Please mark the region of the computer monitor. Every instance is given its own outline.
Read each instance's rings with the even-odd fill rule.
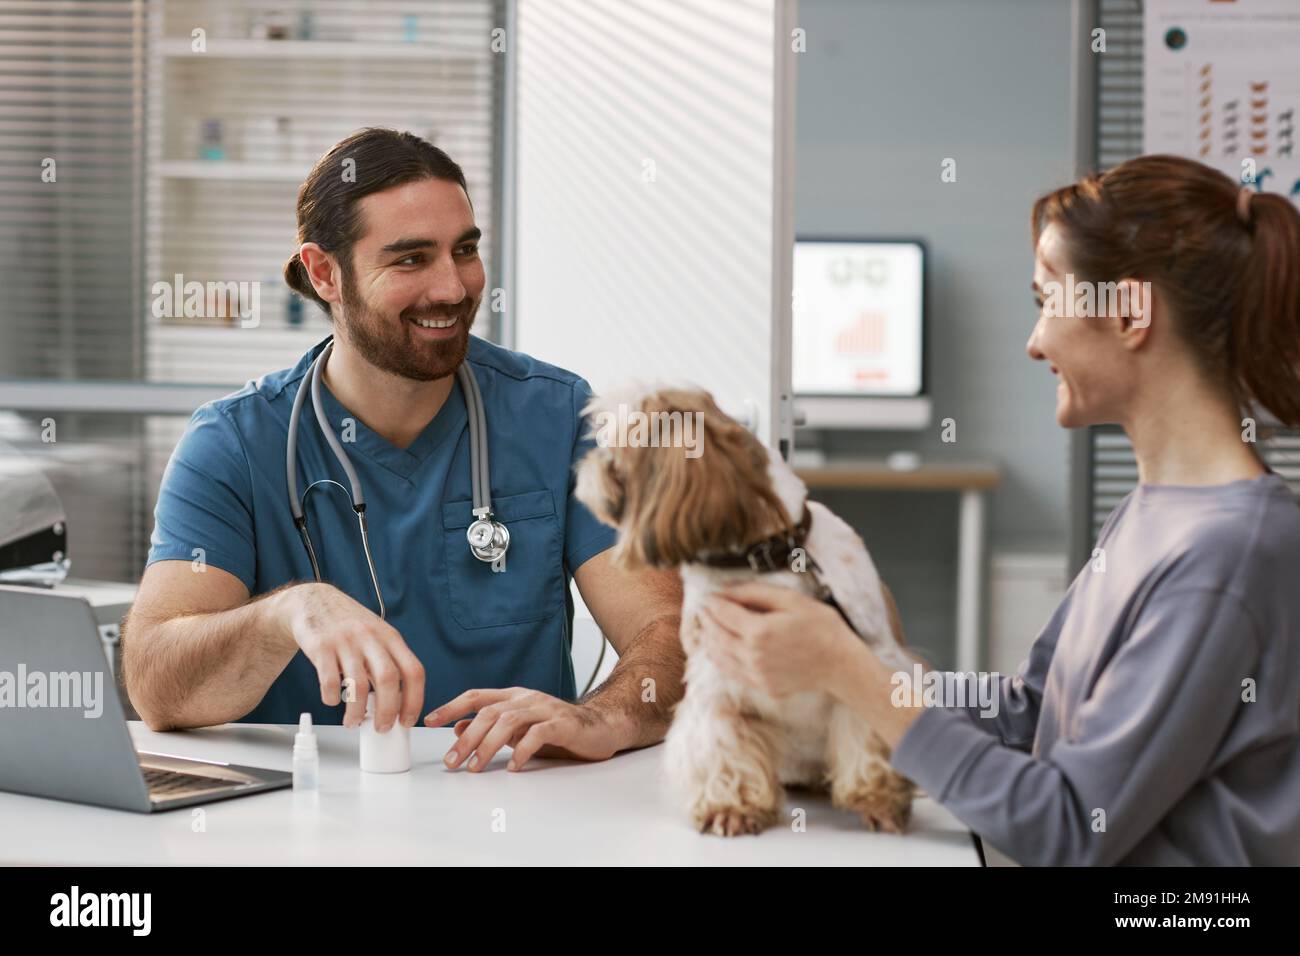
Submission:
[[[925,246],[919,239],[801,238],[795,244],[793,276],[793,378],[797,423],[808,428],[918,429],[928,426],[931,414],[925,371]]]

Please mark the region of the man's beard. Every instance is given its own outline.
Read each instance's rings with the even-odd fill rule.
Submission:
[[[451,375],[464,360],[468,349],[469,330],[475,320],[478,301],[467,299],[456,305],[404,311],[396,322],[369,307],[356,290],[349,267],[343,277],[341,293],[343,306],[341,319],[348,341],[367,362],[383,371],[417,381],[432,381]],[[421,319],[445,320],[454,316],[459,319],[454,337],[440,341],[415,341],[409,331],[411,321]]]

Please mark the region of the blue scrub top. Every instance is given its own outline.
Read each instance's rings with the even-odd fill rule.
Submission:
[[[473,518],[466,405],[458,382],[440,411],[408,448],[398,448],[350,414],[325,387],[321,394],[329,423],[340,437],[348,419],[356,440],[344,444],[363,487],[372,550],[388,618],[426,668],[424,713],[471,688],[526,686],[570,701],[576,697],[570,642],[573,608],[568,584],[575,569],[614,543],[615,534],[573,497],[575,465],[592,445],[581,413],[592,392],[584,379],[564,370],[471,336],[467,360],[482,393],[487,421],[492,505],[511,535],[504,573],[472,556],[465,533]],[[287,427],[295,395],[325,339],[292,368],[272,373],[196,411],[161,480],[148,562],[197,559],[237,576],[255,597],[290,582],[312,581],[312,569],[288,506],[285,470]],[[305,509],[323,578],[373,610],[378,610],[349,496],[330,484],[312,490]],[[344,708],[323,705],[315,668],[299,650],[244,722],[295,723],[307,711],[318,724],[341,724]],[[299,491],[322,477],[349,484],[317,425],[308,397],[298,432]]]

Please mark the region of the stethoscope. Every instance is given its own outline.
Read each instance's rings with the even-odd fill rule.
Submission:
[[[473,522],[468,526],[467,537],[471,552],[478,560],[492,564],[493,571],[503,571],[510,538],[508,529],[494,517],[491,505],[486,420],[481,392],[467,362],[462,362],[456,373],[467,406],[470,448]],[[309,371],[311,400],[316,421],[349,482],[353,509],[357,517],[364,555],[382,618],[386,618],[386,610],[370,546],[365,512],[366,505],[360,481],[350,459],[329,423],[323,407],[320,392],[321,377],[333,344],[331,340],[313,362]],[[317,583],[322,580],[318,561],[308,529],[305,509],[307,497],[317,485],[330,484],[347,493],[341,484],[331,479],[320,479],[308,485],[299,499],[296,457],[298,428],[308,388],[300,384],[289,419],[286,455],[286,472],[288,496],[293,519],[301,537]]]

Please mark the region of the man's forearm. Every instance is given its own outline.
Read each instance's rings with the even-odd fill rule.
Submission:
[[[127,617],[123,639],[123,668],[127,689],[134,706],[151,729],[160,730],[213,725],[240,718],[253,709],[298,650],[287,623],[289,588],[283,588],[230,610],[181,616],[161,621],[137,620],[134,615]]]
[[[643,628],[632,641],[607,680],[583,698],[582,703],[613,721],[620,729],[624,749],[647,746],[663,740],[670,722],[672,709],[682,697],[685,658],[680,639],[680,615],[661,616]]]

